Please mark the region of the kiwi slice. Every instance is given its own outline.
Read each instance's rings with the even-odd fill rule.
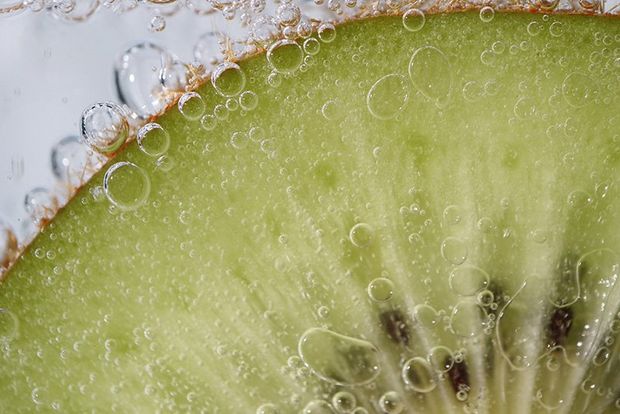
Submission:
[[[620,160],[620,24],[611,18],[497,13],[482,20],[477,12],[425,16],[382,17],[353,21],[274,49],[244,61],[211,84],[202,87],[155,121],[162,127],[123,148],[42,231],[8,273],[0,290],[0,412],[12,413],[366,413],[612,413],[620,407],[619,344]]]

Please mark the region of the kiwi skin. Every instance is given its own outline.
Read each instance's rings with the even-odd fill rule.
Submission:
[[[333,42],[324,44],[307,68],[273,88],[264,83],[271,70],[261,56],[242,62],[248,87],[259,95],[259,107],[246,113],[232,112],[210,132],[171,109],[158,120],[173,140],[167,155],[175,166],[165,172],[132,142],[107,165],[128,160],[147,172],[152,188],[146,205],[127,212],[89,194],[101,184],[106,166],[41,233],[11,271],[0,290],[1,320],[0,410],[4,412],[253,412],[269,403],[286,413],[333,405],[332,396],[346,388],[361,408],[393,413],[401,406],[412,412],[543,412],[552,406],[559,412],[612,412],[618,392],[614,354],[620,298],[613,277],[618,247],[617,141],[613,139],[619,97],[613,51],[603,52],[605,37],[618,38],[620,30],[615,19],[499,14],[487,25],[475,13],[429,16],[422,31],[410,34],[397,16],[343,24]],[[378,80],[392,73],[405,78],[408,102],[391,120],[376,119],[367,108],[369,90]],[[322,361],[301,360],[297,352],[301,334],[316,326],[341,335],[324,339],[341,347],[333,356],[332,381],[317,378],[316,367]],[[350,370],[363,373],[376,360],[381,371],[369,384],[348,386],[337,383],[339,372]],[[381,276],[394,285],[390,298],[379,302],[368,296],[368,285]],[[450,283],[454,271],[472,265],[489,276],[486,282],[467,273],[458,293]],[[422,358],[411,379],[430,377],[427,387],[404,383],[402,370],[412,358]],[[199,91],[210,110],[226,101],[206,84]],[[562,279],[557,266],[571,252],[577,258]],[[244,147],[238,149],[229,142],[234,132],[249,134]],[[408,79],[414,52],[429,60],[413,68],[417,81]],[[482,306],[477,298],[484,291],[492,292],[493,302]],[[600,65],[590,68],[591,53],[600,53]],[[543,28],[538,35],[527,33],[532,21]],[[551,24],[564,28],[561,37],[552,36]],[[390,108],[390,92],[378,103]],[[369,362],[369,366],[350,366],[352,360]]]

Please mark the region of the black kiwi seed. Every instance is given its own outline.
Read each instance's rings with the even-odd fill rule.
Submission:
[[[565,308],[555,308],[552,313],[547,327],[548,341],[548,347],[551,348],[564,345],[573,321],[573,311],[567,307]]]
[[[408,345],[410,337],[409,334],[409,328],[403,314],[398,310],[389,310],[381,313],[380,316],[380,324],[390,339],[399,344]]]
[[[448,370],[447,374],[453,389],[455,393],[463,390],[467,390],[470,388],[469,377],[467,366],[464,360],[459,362],[455,361],[453,362],[452,367]],[[446,364],[449,364],[449,360],[446,360]]]

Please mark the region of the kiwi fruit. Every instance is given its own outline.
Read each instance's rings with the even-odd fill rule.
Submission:
[[[226,74],[184,96],[136,140],[114,149],[115,155],[42,230],[5,275],[0,294],[0,413],[383,413],[604,413],[620,411],[619,307],[620,197],[620,24],[612,17],[488,12],[481,18],[479,12],[374,17],[346,22],[303,39],[292,40],[229,67]]]

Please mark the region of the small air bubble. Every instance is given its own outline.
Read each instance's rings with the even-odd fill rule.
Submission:
[[[321,41],[325,43],[329,43],[334,41],[336,37],[336,30],[334,25],[330,23],[324,23],[319,26],[318,31],[318,36]]]
[[[408,31],[415,32],[420,31],[424,27],[426,18],[424,12],[418,9],[413,8],[406,11],[403,15],[402,19],[403,25]]]
[[[419,357],[415,357],[406,361],[403,366],[401,373],[402,378],[405,384],[411,387],[414,391],[422,393],[427,393],[435,389],[436,384],[431,366],[424,358]]]
[[[286,74],[292,73],[297,70],[303,61],[303,52],[301,48],[294,40],[282,39],[272,44],[269,48],[266,55],[268,61],[275,71]]]
[[[364,247],[370,244],[373,236],[373,229],[369,224],[365,223],[358,223],[352,227],[349,233],[349,238],[353,245],[360,247]]]
[[[84,111],[81,118],[81,130],[82,136],[88,145],[96,151],[103,153],[110,153],[115,151],[125,142],[128,137],[129,131],[129,125],[124,111],[119,105],[109,102],[95,104]]]
[[[142,168],[130,162],[123,161],[114,164],[107,170],[104,176],[103,185],[104,192],[109,201],[114,205],[123,210],[132,210],[136,209],[145,203],[150,193],[150,178]]]
[[[239,98],[239,103],[242,109],[246,111],[250,111],[255,109],[258,104],[258,95],[252,91],[244,91]]]
[[[380,397],[379,401],[379,405],[383,413],[388,414],[400,414],[404,410],[405,406],[402,398],[398,392],[394,391],[388,391]]]
[[[153,32],[160,32],[164,30],[166,26],[166,21],[164,17],[159,15],[157,15],[152,18],[149,24],[149,30]]]
[[[166,152],[170,145],[170,137],[167,131],[165,131],[158,123],[148,123],[140,128],[137,134],[137,142],[140,149],[148,155],[156,157],[160,156]]]
[[[200,119],[205,112],[206,106],[203,99],[198,93],[194,92],[187,92],[181,96],[178,102],[178,108],[181,113],[186,119],[194,121]]]
[[[201,126],[204,130],[209,131],[213,130],[216,127],[217,123],[217,119],[215,116],[206,114],[208,115],[204,115],[201,119]]]
[[[237,64],[232,62],[224,62],[216,67],[211,76],[211,82],[217,92],[224,97],[230,97],[237,96],[242,91],[245,86],[246,80],[245,74]]]
[[[480,20],[486,23],[487,23],[493,20],[495,13],[494,9],[492,7],[488,6],[483,6],[485,7],[482,7],[479,13]]]
[[[393,297],[394,286],[393,282],[387,278],[381,277],[373,280],[369,283],[367,289],[368,295],[373,301],[380,302],[384,302],[389,300]]]
[[[442,241],[440,252],[443,258],[448,262],[455,265],[459,265],[465,262],[467,258],[468,254],[468,250],[467,246],[464,241],[455,237],[448,237]]]

